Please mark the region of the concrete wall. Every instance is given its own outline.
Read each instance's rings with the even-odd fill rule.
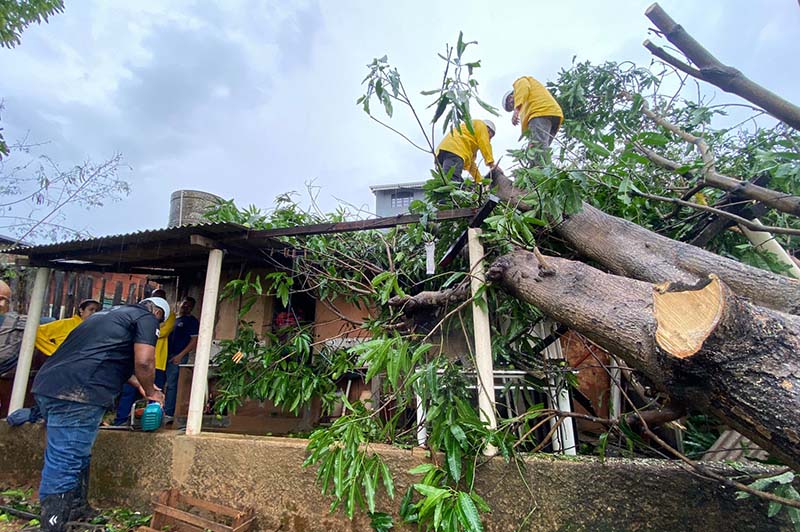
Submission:
[[[496,458],[480,466],[476,488],[494,509],[487,519],[487,531],[531,530],[536,531],[749,531],[790,530],[766,516],[764,505],[749,499],[736,502],[733,490],[697,478],[668,461],[610,459],[603,463],[593,459],[568,460],[539,456],[527,459],[520,468]],[[366,531],[371,529],[363,515],[350,522],[340,514],[328,515],[329,499],[321,495],[312,471],[300,467],[305,457],[306,440],[210,434],[192,438],[166,431],[155,434],[101,431],[94,450],[92,497],[99,503],[127,505],[147,511],[152,494],[174,485],[185,492],[227,505],[257,509],[259,530],[310,532]],[[42,462],[43,430],[41,425],[10,429],[4,423],[0,425],[0,487],[36,486]],[[375,446],[392,468],[399,497],[414,478],[405,472],[425,459],[421,450],[407,451],[385,446]],[[382,510],[398,507],[399,499],[390,505],[385,500],[379,505]],[[417,529],[397,526],[397,531]]]

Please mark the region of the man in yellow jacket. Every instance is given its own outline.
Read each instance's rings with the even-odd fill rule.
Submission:
[[[506,93],[503,100],[503,107],[508,112],[513,112],[512,119],[512,125],[521,125],[522,136],[528,135],[532,146],[537,147],[543,154],[547,152],[563,120],[563,112],[560,106],[552,95],[539,81],[529,76],[524,76],[516,80],[513,85],[513,90]]]
[[[72,330],[74,330],[81,322],[102,308],[99,301],[92,299],[86,299],[79,304],[78,313],[72,317],[54,321],[38,327],[35,343],[35,347],[46,356],[51,356],[64,341]]]
[[[461,175],[465,168],[473,177],[476,183],[480,183],[482,179],[476,164],[476,154],[480,151],[487,166],[492,170],[495,166],[492,150],[490,142],[496,131],[494,123],[489,120],[472,120],[472,134],[465,123],[461,123],[459,128],[453,128],[438,146],[435,153],[437,164],[446,177],[452,172],[452,179],[458,182],[463,182]]]

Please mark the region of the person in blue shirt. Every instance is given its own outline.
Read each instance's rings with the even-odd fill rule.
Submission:
[[[137,387],[146,398],[163,404],[164,395],[155,385],[155,348],[159,324],[169,315],[170,307],[164,299],[155,297],[92,315],[75,328],[57,350],[44,364],[35,377],[32,392],[46,422],[46,450],[39,491],[41,507],[40,528],[46,532],[61,532],[67,530],[67,523],[86,517],[91,510],[87,502],[91,452],[103,415],[112,408],[126,381]]]
[[[173,419],[176,405],[179,370],[179,365],[188,363],[188,355],[196,348],[199,331],[199,320],[192,315],[196,302],[194,298],[187,296],[181,302],[173,330],[169,337],[168,344],[168,359],[166,369],[166,396],[164,413],[165,417],[165,422],[170,423]]]

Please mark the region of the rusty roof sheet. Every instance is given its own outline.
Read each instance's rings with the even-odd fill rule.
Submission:
[[[27,256],[31,265],[65,269],[104,271],[174,270],[203,268],[209,251],[206,247],[192,243],[192,237],[196,235],[208,239],[229,252],[230,257],[240,261],[250,258],[258,261],[278,250],[284,251],[287,246],[275,239],[248,240],[249,228],[236,224],[223,222],[219,223],[208,223],[139,231],[130,233],[78,239],[55,243],[39,245],[16,246],[2,250],[3,253]]]

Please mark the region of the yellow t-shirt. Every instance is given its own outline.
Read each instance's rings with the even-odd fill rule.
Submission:
[[[537,80],[529,76],[518,78],[513,84],[514,104],[515,108],[521,107],[519,114],[523,133],[528,130],[528,124],[529,120],[536,117],[549,116],[555,116],[559,117],[559,128],[563,120],[563,112],[560,106],[550,92]]]
[[[482,178],[475,163],[477,153],[479,149],[487,165],[494,163],[488,128],[482,120],[472,120],[474,134],[469,132],[465,123],[460,123],[460,131],[456,128],[452,129],[439,145],[436,150],[436,156],[441,149],[455,154],[463,158],[465,168],[474,178],[477,183],[481,182]]]
[[[159,328],[159,336],[155,348],[156,352],[155,363],[155,368],[158,370],[165,370],[168,356],[168,337],[174,328],[175,322],[175,313],[170,311],[170,315]]]
[[[75,329],[83,320],[80,316],[76,315],[72,317],[54,321],[38,327],[35,343],[35,347],[46,356],[51,356],[65,340],[71,331]]]

